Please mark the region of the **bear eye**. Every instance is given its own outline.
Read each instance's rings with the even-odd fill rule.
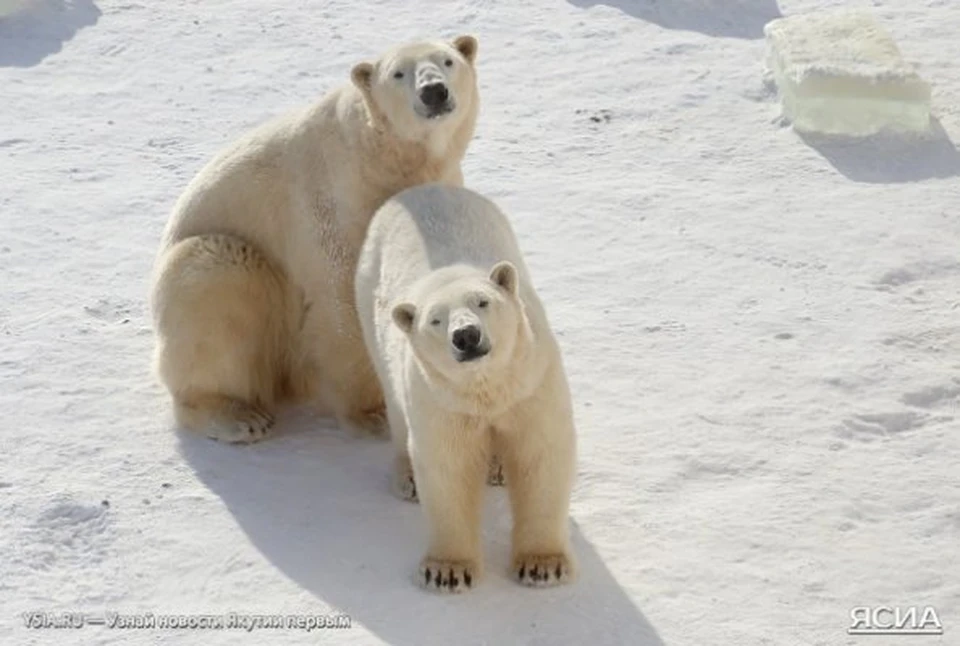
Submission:
[[[453,60],[449,58],[447,58],[444,63],[446,67],[451,67],[453,64]]]
[[[436,326],[440,325],[441,322],[439,318],[435,318],[431,320],[430,323],[432,326]]]
[[[404,77],[404,73],[401,71],[396,71],[393,75],[394,80],[395,79],[401,79]]]
[[[477,304],[479,308],[485,308],[489,305],[489,301],[486,299],[481,299]]]

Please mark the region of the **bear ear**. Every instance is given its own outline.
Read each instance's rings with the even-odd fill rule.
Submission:
[[[393,308],[392,313],[392,317],[395,324],[405,333],[409,333],[412,329],[416,313],[416,309],[414,305],[410,303],[400,303]]]
[[[453,41],[454,46],[472,65],[474,62],[477,54],[478,42],[475,37],[468,35],[461,35]]]
[[[360,90],[369,90],[372,84],[372,78],[374,70],[374,66],[368,62],[362,62],[355,65],[351,71],[351,80]]]
[[[492,268],[490,274],[490,280],[498,286],[506,291],[510,294],[516,296],[518,292],[518,273],[516,268],[510,261],[501,261]]]

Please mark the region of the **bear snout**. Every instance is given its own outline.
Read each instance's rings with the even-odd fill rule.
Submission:
[[[483,335],[479,326],[472,324],[468,324],[454,330],[451,336],[451,342],[455,350],[455,357],[458,362],[471,361],[484,356],[489,353],[489,348],[483,344]]]
[[[447,86],[442,82],[432,82],[421,87],[419,91],[419,96],[424,105],[435,110],[443,107],[449,97],[449,92]]]
[[[479,327],[470,323],[453,331],[452,338],[452,343],[456,349],[463,352],[474,349],[478,347],[482,338],[482,333]]]

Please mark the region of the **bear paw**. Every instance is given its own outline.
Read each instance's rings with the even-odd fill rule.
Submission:
[[[491,460],[489,467],[487,478],[487,484],[491,486],[505,486],[505,476],[502,464],[498,457],[494,456]]]
[[[435,559],[428,557],[421,562],[419,570],[419,583],[422,588],[442,593],[460,593],[472,588],[476,582],[478,569],[473,561]]]
[[[237,444],[252,443],[262,440],[268,435],[275,423],[275,416],[258,406],[242,405],[237,404],[231,411],[231,418],[227,418],[216,421],[207,428],[206,435],[211,438],[218,441]]]
[[[518,555],[514,560],[514,572],[520,584],[531,587],[549,587],[569,582],[572,578],[573,572],[571,561],[567,556],[560,554],[543,555],[535,554]]]

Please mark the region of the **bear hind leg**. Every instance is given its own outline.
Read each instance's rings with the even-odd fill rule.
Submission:
[[[292,327],[300,323],[297,309],[303,302],[291,297],[292,291],[284,275],[275,269],[253,245],[235,236],[215,234],[188,238],[173,245],[162,259],[154,291],[154,320],[157,337],[155,355],[156,371],[173,398],[176,419],[181,426],[227,442],[253,442],[265,437],[274,424],[273,412],[287,380]]]

